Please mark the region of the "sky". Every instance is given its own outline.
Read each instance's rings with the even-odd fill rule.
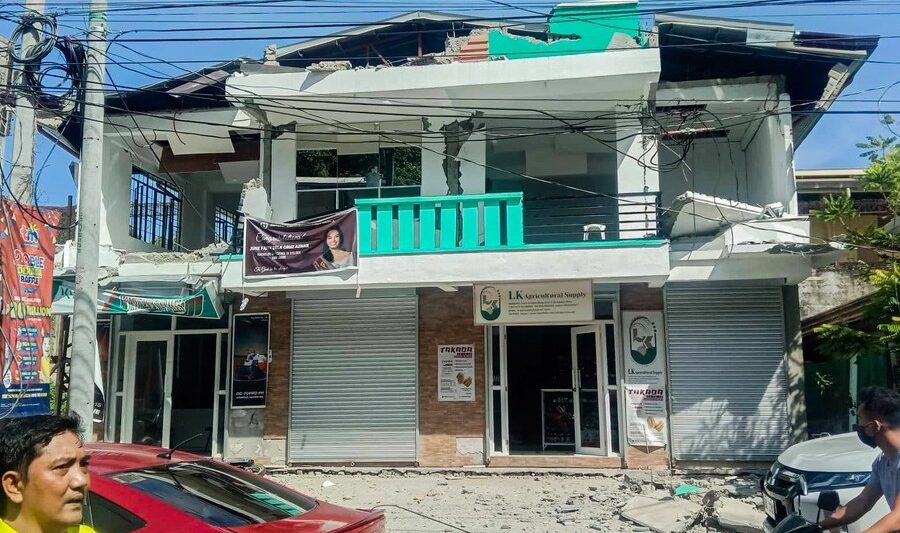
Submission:
[[[171,7],[175,0],[159,0],[151,4],[142,0],[110,0],[109,38],[129,39],[142,38],[240,36],[248,39],[222,42],[130,42],[113,44],[108,53],[118,61],[145,61],[141,64],[109,65],[109,79],[119,86],[140,87],[205,65],[241,57],[261,58],[266,45],[272,43],[283,47],[311,36],[320,36],[341,30],[337,27],[290,29],[271,28],[276,25],[323,24],[335,25],[372,22],[417,9],[426,9],[483,17],[531,16],[548,12],[553,3],[542,0],[499,1],[487,0],[396,0],[387,2],[374,0],[249,0],[245,6],[195,6],[213,0],[195,0],[191,8],[121,11],[150,5]],[[797,169],[858,167],[866,164],[855,145],[868,135],[889,134],[879,123],[881,113],[900,109],[900,0],[815,0],[801,5],[779,6],[734,7],[681,12],[687,14],[748,19],[794,24],[798,30],[882,36],[879,47],[831,109],[842,113],[825,115],[796,152]],[[73,158],[45,139],[39,139],[34,170],[39,177],[37,193],[41,205],[64,205],[75,189],[68,166]],[[48,0],[46,10],[59,13],[60,34],[83,38],[87,26],[86,3],[81,0]],[[739,4],[747,1],[724,2],[718,0],[645,0],[640,3],[642,9]],[[147,30],[221,28],[213,31],[192,33],[151,31]],[[174,65],[147,62],[136,51],[174,63]],[[19,12],[6,3],[0,12],[8,17]],[[9,36],[13,27],[10,22],[2,22],[0,32]],[[263,27],[246,31],[233,30],[234,25]],[[869,114],[846,113],[866,110]]]

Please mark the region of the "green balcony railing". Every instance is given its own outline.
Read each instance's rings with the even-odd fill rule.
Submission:
[[[397,198],[357,199],[359,229],[359,251],[361,255],[371,255],[493,250],[520,248],[524,245],[522,193]]]

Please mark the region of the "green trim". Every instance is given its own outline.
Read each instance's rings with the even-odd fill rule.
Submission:
[[[644,239],[609,241],[584,241],[561,243],[526,244],[519,246],[482,246],[472,249],[455,248],[451,249],[420,250],[404,251],[399,250],[360,252],[361,257],[384,256],[421,255],[431,255],[447,253],[509,252],[558,250],[567,249],[629,248],[637,248],[656,247],[665,245],[669,241],[661,239],[649,239]]]
[[[436,203],[468,201],[474,202],[490,200],[522,200],[523,195],[520,191],[516,193],[497,193],[474,195],[438,196],[405,197],[387,198],[357,199],[355,203],[357,207],[384,205],[392,205],[415,204],[427,203],[432,204]]]
[[[223,254],[218,256],[218,259],[223,262],[238,261],[242,261],[245,255],[241,254]]]

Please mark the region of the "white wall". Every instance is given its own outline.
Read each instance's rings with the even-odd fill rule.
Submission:
[[[205,181],[201,178],[184,177],[178,176],[177,181],[183,193],[182,198],[182,207],[180,233],[180,243],[182,248],[176,247],[175,251],[194,250],[204,247],[213,240],[213,213],[214,207],[210,206],[207,199],[208,195],[205,185]]]
[[[271,188],[269,197],[274,221],[279,222],[284,222],[296,219],[297,215],[298,200],[296,176],[297,141],[295,133],[285,133],[272,141],[272,157]]]
[[[662,207],[670,206],[674,198],[688,190],[717,197],[754,204],[747,178],[745,153],[741,150],[740,144],[724,139],[703,139],[694,141],[692,148],[681,164],[674,165],[681,154],[681,148],[673,143],[664,143],[659,150],[659,160],[664,168],[660,174],[661,202]]]
[[[101,195],[100,246],[129,251],[157,251],[159,248],[129,236],[130,196],[130,189],[132,166],[136,164],[132,154],[120,145],[106,138],[104,142],[104,159],[102,172]]]
[[[794,173],[793,138],[790,113],[767,115],[747,146],[747,174],[750,178],[753,203],[763,205],[775,202],[781,202],[789,214],[797,214],[797,197]],[[790,100],[788,94],[781,94],[779,103],[780,109],[790,109]]]

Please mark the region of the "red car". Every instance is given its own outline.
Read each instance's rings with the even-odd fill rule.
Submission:
[[[91,526],[99,533],[222,533],[384,533],[385,517],[381,511],[358,510],[332,505],[306,496],[251,473],[208,458],[176,451],[167,459],[167,450],[147,446],[97,443],[86,446],[90,456],[91,487],[84,513],[84,523]]]

